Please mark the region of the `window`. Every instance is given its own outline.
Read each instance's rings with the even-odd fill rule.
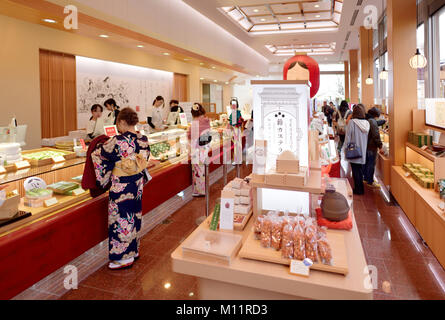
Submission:
[[[433,30],[431,38],[432,48],[431,60],[432,66],[431,65],[432,73],[432,89],[433,97],[438,98],[445,98],[445,8],[443,8],[435,14],[432,18],[432,28]]]
[[[424,109],[425,107],[425,72],[426,68],[424,69],[418,69],[417,82],[418,109]],[[423,23],[417,28],[417,47],[424,56],[425,54],[425,27]]]

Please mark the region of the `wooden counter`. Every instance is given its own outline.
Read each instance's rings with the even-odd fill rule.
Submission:
[[[413,225],[417,230],[429,247],[440,263],[445,269],[445,212],[440,209],[439,205],[442,201],[438,193],[433,190],[424,188],[417,183],[413,178],[405,176],[405,172],[401,167],[393,166],[391,172],[391,184],[392,182],[391,192]]]
[[[312,270],[308,278],[300,277],[289,273],[289,267],[272,263],[251,260],[235,257],[230,266],[221,265],[196,259],[182,257],[182,249],[180,245],[171,255],[174,271],[180,273],[198,277],[200,281],[200,298],[207,300],[214,299],[231,300],[254,299],[346,299],[360,299],[369,300],[373,299],[373,289],[365,289],[365,267],[367,266],[356,223],[353,217],[353,229],[349,231],[334,231],[344,234],[348,259],[349,271],[347,276]],[[244,231],[233,231],[233,233],[243,235],[243,244],[254,223],[252,218]],[[211,216],[206,220],[189,237],[194,235],[199,229],[208,228]]]

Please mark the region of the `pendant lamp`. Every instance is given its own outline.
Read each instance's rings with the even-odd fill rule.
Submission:
[[[389,76],[389,74],[387,70],[386,71],[385,67],[382,68],[384,69],[380,72],[379,77],[380,80],[387,80]]]
[[[369,73],[368,77],[365,81],[366,85],[373,85],[373,79],[370,74],[371,68],[371,55],[370,48],[371,48],[370,44],[370,40],[369,29],[368,31],[368,55],[369,65],[368,67]]]
[[[369,75],[365,82],[367,85],[373,85],[373,80],[371,76]]]
[[[419,49],[418,47],[415,54],[410,60],[410,66],[414,69],[422,69],[426,67],[427,65],[427,61],[426,57],[421,54]]]

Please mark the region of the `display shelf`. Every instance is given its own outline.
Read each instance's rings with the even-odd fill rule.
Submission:
[[[296,187],[280,186],[272,185],[268,184],[263,181],[259,180],[258,176],[254,175],[251,183],[253,188],[277,189],[291,191],[306,192],[316,194],[324,194],[324,187],[322,184],[322,178],[321,171],[317,170],[311,170],[308,179],[307,184],[303,187]]]
[[[391,173],[391,160],[380,152],[378,152],[378,155],[376,163],[376,173],[380,178],[383,182],[385,186],[389,186],[391,183],[390,179]]]
[[[423,149],[416,146],[406,141],[406,163],[417,163],[422,165],[434,172],[434,176],[435,188],[439,179],[445,178],[445,157],[437,157]]]
[[[15,172],[11,172],[3,174],[0,174],[0,185],[14,182],[31,177],[48,173],[84,164],[86,162],[86,158],[77,158],[69,160],[62,163],[56,164],[52,164],[39,167],[33,167],[26,169],[20,170]]]

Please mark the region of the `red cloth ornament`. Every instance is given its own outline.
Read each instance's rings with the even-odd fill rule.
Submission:
[[[311,99],[315,96],[319,90],[320,84],[320,72],[318,63],[312,58],[306,55],[296,55],[288,60],[284,65],[283,74],[283,79],[288,81],[287,76],[290,65],[296,62],[300,62],[304,63],[308,67],[311,85],[310,93]]]
[[[323,226],[327,227],[329,229],[347,230],[351,230],[352,228],[352,214],[350,210],[349,213],[348,218],[342,221],[338,222],[328,220],[323,217],[321,208],[317,208],[316,210],[317,218],[317,222],[320,227]]]

